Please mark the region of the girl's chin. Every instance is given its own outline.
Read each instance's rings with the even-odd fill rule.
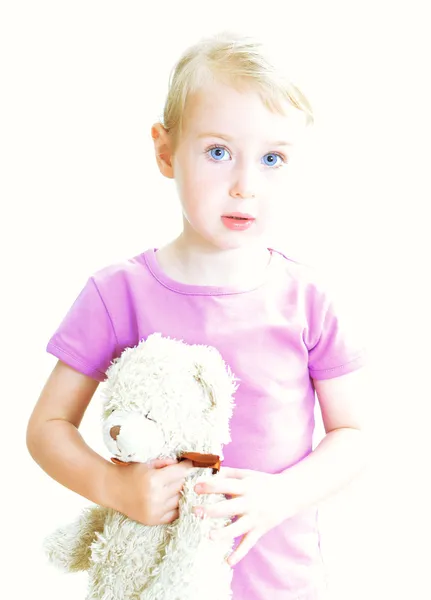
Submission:
[[[254,246],[265,245],[264,233],[255,231],[257,229],[241,231],[235,231],[227,229],[223,226],[219,231],[204,231],[192,226],[189,222],[187,227],[185,227],[181,235],[182,243],[193,245],[198,247],[225,250],[231,250],[244,248]]]
[[[240,239],[229,239],[225,236],[215,239],[210,242],[213,246],[218,248],[221,250],[237,250],[250,248],[255,248],[261,245],[264,246],[264,241],[262,237],[250,236],[247,238],[244,237]]]

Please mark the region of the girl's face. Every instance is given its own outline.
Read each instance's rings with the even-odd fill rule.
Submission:
[[[306,115],[286,101],[284,115],[273,113],[265,107],[257,93],[251,91],[240,92],[222,83],[215,83],[189,98],[183,116],[183,128],[172,159],[172,175],[175,179],[184,217],[184,238],[200,245],[229,249],[243,247],[263,235],[273,219],[282,216],[288,202],[287,187],[289,164],[295,142],[305,129]],[[234,213],[251,217],[249,221],[228,217]]]

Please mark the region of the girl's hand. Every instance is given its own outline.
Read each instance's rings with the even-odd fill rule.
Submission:
[[[209,482],[200,483],[195,486],[195,491],[199,494],[218,493],[227,495],[228,499],[213,505],[195,507],[194,511],[198,516],[219,517],[238,517],[235,521],[222,529],[211,531],[210,536],[213,540],[233,538],[244,535],[242,541],[228,559],[230,565],[238,563],[249,551],[253,547],[260,537],[287,518],[291,517],[297,511],[287,493],[286,473],[280,474],[270,474],[251,470],[222,467],[219,474]]]
[[[111,476],[107,485],[108,491],[107,505],[124,514],[131,519],[146,525],[158,525],[170,523],[177,519],[179,515],[179,504],[184,482],[190,470],[194,468],[192,462],[188,460],[179,462],[175,459],[156,459],[148,463],[130,463],[126,466],[110,465]]]

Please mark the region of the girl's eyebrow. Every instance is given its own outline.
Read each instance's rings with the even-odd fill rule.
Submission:
[[[230,142],[234,140],[234,138],[226,134],[211,132],[206,132],[198,135],[198,138],[214,137],[222,139],[226,141]],[[292,143],[282,140],[280,141],[268,142],[264,142],[265,145],[272,146],[291,146]]]
[[[232,141],[233,139],[232,137],[226,134],[210,132],[206,132],[198,135],[198,138],[213,137],[217,137],[223,139],[227,141]]]

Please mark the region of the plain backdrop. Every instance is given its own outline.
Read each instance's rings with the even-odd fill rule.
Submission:
[[[346,1],[242,1],[146,3],[80,0],[73,2],[17,0],[0,4],[0,152],[1,325],[2,475],[2,586],[9,598],[84,599],[87,575],[63,575],[47,564],[41,549],[43,538],[59,525],[71,521],[88,502],[50,479],[29,456],[25,443],[26,421],[56,360],[45,352],[47,342],[88,278],[97,269],[167,242],[179,231],[181,219],[173,182],[160,177],[153,154],[150,128],[162,111],[169,73],[180,52],[204,35],[227,29],[256,34],[279,49],[294,80],[311,100],[317,121],[292,167],[284,210],[273,233],[273,245],[293,257],[322,269],[347,307],[368,348],[371,381],[368,399],[373,446],[372,461],[365,475],[321,506],[322,546],[334,600],[431,597],[428,575],[430,526],[429,457],[430,276],[430,84],[429,57],[431,53],[426,2]],[[83,420],[82,433],[89,444],[103,453],[99,423],[100,403],[96,396]],[[316,444],[322,436],[321,421],[317,421]]]

